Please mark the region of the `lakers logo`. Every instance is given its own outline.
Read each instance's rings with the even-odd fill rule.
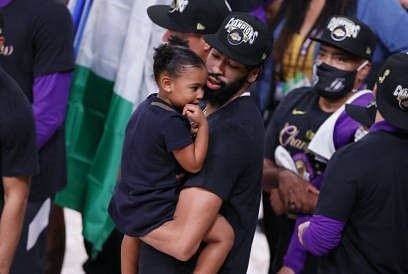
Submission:
[[[378,79],[378,80],[381,85],[385,80],[387,76],[388,77],[390,75],[391,71],[388,69],[386,69],[381,77],[380,75]]]
[[[12,46],[6,46],[5,43],[5,38],[0,33],[0,55],[6,56],[10,56],[13,52],[14,51],[14,47]]]

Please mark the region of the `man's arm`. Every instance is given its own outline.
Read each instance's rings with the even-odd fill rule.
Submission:
[[[3,177],[4,197],[4,205],[0,221],[0,273],[5,274],[9,273],[9,271],[16,248],[19,241],[23,223],[27,202],[29,191],[30,177]]]
[[[141,240],[158,250],[182,261],[186,261],[194,255],[207,232],[213,224],[222,205],[222,199],[217,195],[202,188],[196,187],[189,187],[181,191],[174,216],[174,220],[164,223],[164,224],[141,238]]]

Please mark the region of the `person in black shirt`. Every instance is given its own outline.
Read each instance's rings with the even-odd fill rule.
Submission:
[[[320,46],[314,70],[314,85],[310,87],[299,88],[292,91],[281,101],[267,127],[266,135],[264,169],[264,190],[270,193],[270,203],[277,216],[274,232],[278,241],[273,251],[275,255],[270,270],[281,273],[315,273],[317,264],[313,256],[308,256],[307,252],[300,244],[297,237],[295,222],[302,222],[312,212],[316,204],[321,179],[327,163],[331,155],[316,153],[309,147],[320,134],[320,128],[324,126],[329,118],[336,117],[333,132],[327,132],[322,135],[333,136],[325,142],[319,142],[321,146],[331,143],[334,150],[354,141],[354,134],[360,125],[345,114],[343,104],[350,99],[355,103],[365,106],[372,101],[372,91],[357,91],[363,83],[371,68],[370,62],[375,44],[375,37],[371,30],[363,23],[356,19],[340,16],[335,16],[330,19],[321,33],[311,38],[320,42]],[[288,160],[284,157],[282,151],[286,151]],[[293,163],[286,166],[286,162]]]
[[[14,80],[0,67],[0,172],[1,176],[0,195],[0,209],[1,213],[0,224],[0,273],[8,273],[12,262],[13,256],[20,238],[28,196],[31,177],[38,173],[39,169],[35,135],[34,120],[32,111],[30,105],[25,96]]]
[[[183,224],[181,230],[172,230],[167,228],[166,223],[140,239],[146,243],[141,245],[139,264],[139,274],[150,273],[182,274],[191,273],[194,268],[196,256],[189,260],[201,248],[200,244],[204,236],[220,212],[232,226],[235,234],[234,244],[219,273],[246,274],[252,241],[256,226],[260,200],[264,133],[263,120],[252,98],[249,97],[248,88],[257,79],[261,66],[269,54],[270,48],[266,26],[254,17],[244,13],[231,13],[225,20],[215,35],[205,35],[205,41],[213,47],[206,61],[209,76],[206,84],[205,97],[208,102],[206,112],[209,125],[209,146],[206,160],[202,169],[198,174],[188,178],[180,195],[174,216]]]
[[[408,70],[408,56],[405,52],[393,55],[386,60],[380,73],[375,88],[377,111],[375,115],[375,124],[371,126],[368,134],[357,142],[349,145],[338,151],[329,163],[323,180],[316,211],[309,222],[302,223],[299,227],[299,238],[305,248],[314,254],[322,256],[319,265],[319,273],[408,273],[408,238],[406,232],[408,221],[407,209],[408,205],[408,178],[403,174],[408,168],[408,159],[406,153],[408,149],[408,81],[406,77]],[[361,108],[361,118],[370,114],[370,110]]]
[[[1,31],[4,39],[4,49],[0,54],[0,63],[4,69],[19,85],[31,104],[33,110],[35,122],[37,148],[39,152],[40,173],[32,178],[27,211],[20,243],[17,249],[15,259],[12,266],[12,273],[44,273],[46,255],[47,231],[54,197],[56,192],[64,187],[66,180],[64,121],[67,104],[72,70],[74,66],[73,49],[73,27],[70,13],[61,0],[0,0],[0,10],[4,17],[4,26]],[[65,239],[62,233],[53,239]]]

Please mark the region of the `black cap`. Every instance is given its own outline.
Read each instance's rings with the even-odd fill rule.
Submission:
[[[387,122],[396,127],[401,129],[408,130],[408,53],[398,53],[391,56],[385,61],[376,83],[377,84],[376,101],[378,110]]]
[[[367,25],[357,19],[341,16],[333,16],[329,21],[325,28],[316,36],[311,38],[311,39],[321,43],[341,49],[349,53],[367,60],[371,61],[376,44],[376,36]]]
[[[267,26],[257,18],[248,13],[238,12],[234,12],[229,14],[220,27],[216,34],[205,35],[205,41],[211,46],[230,58],[244,65],[252,66],[262,64],[269,55],[271,50],[271,35],[268,33]]]
[[[206,34],[215,33],[224,19],[230,11],[230,8],[227,0],[173,0],[172,5],[158,5],[150,6],[147,10],[148,15],[154,23],[164,28],[174,31],[185,33],[189,33]]]

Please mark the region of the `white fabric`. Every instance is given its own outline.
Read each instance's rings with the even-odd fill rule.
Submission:
[[[282,167],[291,171],[297,174],[298,174],[298,169],[297,171],[296,165],[290,154],[283,146],[279,145],[278,145],[275,150],[274,155],[275,163],[280,167]]]
[[[28,235],[26,249],[27,251],[31,249],[36,243],[41,233],[48,225],[51,206],[51,199],[49,198],[44,201],[36,215],[30,223],[29,226],[28,231]]]
[[[373,92],[369,90],[362,90],[357,92],[347,100],[345,104],[341,106],[341,107],[330,116],[325,121],[319,128],[310,142],[308,148],[308,150],[324,160],[327,161],[331,158],[335,151],[334,140],[333,141],[335,127],[337,120],[344,110],[345,109],[345,105],[351,103],[362,95]]]

